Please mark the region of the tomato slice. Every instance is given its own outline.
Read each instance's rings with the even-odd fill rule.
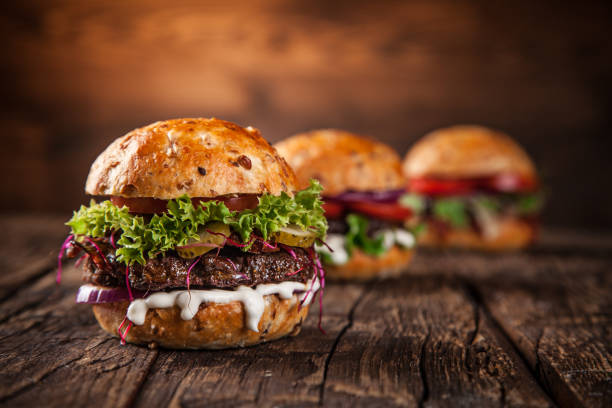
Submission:
[[[532,191],[536,189],[538,185],[537,180],[512,173],[503,173],[482,181],[483,186],[492,190],[502,192],[515,192]]]
[[[253,209],[257,207],[259,203],[259,195],[255,194],[243,194],[235,197],[229,196],[222,196],[211,198],[193,198],[192,201],[196,206],[200,202],[215,201],[219,201],[224,202],[227,207],[232,211],[241,211],[247,209]]]
[[[446,195],[467,193],[473,190],[476,186],[474,180],[448,180],[438,179],[414,178],[409,181],[409,188],[412,192],[430,195]]]
[[[167,207],[167,200],[156,199],[152,198],[128,198],[116,196],[111,196],[110,200],[114,205],[120,208],[126,205],[129,209],[130,213],[143,214],[147,214],[162,213],[166,211]]]
[[[395,221],[402,221],[410,218],[413,214],[412,210],[402,206],[397,203],[385,203],[363,202],[352,203],[348,206],[353,210],[377,218]]]
[[[130,213],[141,214],[159,214],[166,212],[168,200],[164,200],[152,198],[128,198],[116,196],[112,196],[110,199],[113,204],[119,207],[128,206]],[[191,198],[195,207],[201,202],[214,201],[219,201],[224,202],[229,209],[233,211],[240,211],[257,207],[258,203],[258,194],[242,194],[244,195],[233,196],[205,197]]]
[[[536,189],[538,185],[537,180],[525,177],[515,173],[501,173],[494,176],[480,178],[458,179],[413,178],[409,182],[409,190],[413,192],[429,195],[454,195],[465,194],[480,190],[484,191],[505,192],[519,192],[532,191]]]
[[[326,217],[334,219],[335,218],[340,218],[344,212],[344,207],[342,204],[335,202],[325,201],[322,205]]]

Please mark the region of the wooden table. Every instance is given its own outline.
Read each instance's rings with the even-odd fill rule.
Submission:
[[[57,217],[1,217],[0,276],[0,406],[85,406],[102,407],[141,406],[330,406],[569,406],[612,407],[612,271],[612,236],[545,230],[539,245],[525,252],[500,255],[422,251],[402,279],[366,284],[329,285],[325,294],[323,325],[328,334],[317,331],[316,306],[299,336],[251,348],[223,351],[171,351],[119,345],[119,341],[101,332],[88,305],[75,305],[74,299],[81,275],[73,268],[67,268],[61,287],[54,283],[55,258],[66,229]]]

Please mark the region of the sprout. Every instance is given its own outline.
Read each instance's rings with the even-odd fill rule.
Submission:
[[[130,302],[133,301],[134,298],[131,289],[129,279],[129,265],[126,265],[126,269],[125,276],[126,285],[128,292]]]
[[[226,257],[222,258],[224,259],[230,263],[235,271],[238,271],[238,267],[237,266],[230,258]]]
[[[75,236],[71,234],[66,238],[61,247],[60,251],[58,255],[58,266],[57,271],[56,282],[58,285],[61,281],[62,269],[62,259],[65,251],[70,244],[74,237]]]
[[[303,266],[301,267],[297,270],[293,272],[288,273],[284,276],[293,276],[297,274],[303,270],[304,268]]]
[[[78,267],[85,258],[89,256],[89,254],[87,253],[83,254],[75,263],[75,267]]]
[[[102,258],[103,259],[106,266],[110,266],[106,257],[99,247],[92,239],[87,236],[83,236],[84,239],[89,243],[94,246],[98,253]]]
[[[190,266],[188,269],[187,274],[186,282],[188,291],[190,290],[190,275],[191,271],[194,267],[200,260],[201,258],[201,254]]]
[[[115,229],[114,228],[110,236],[110,242],[113,248],[116,249],[117,249],[117,247],[115,243],[115,239],[114,236],[117,230]]]
[[[129,332],[133,324],[132,322],[128,320],[127,316],[126,316],[118,328],[118,332],[120,339],[120,343],[121,345],[125,345],[128,332]],[[121,330],[126,322],[126,321],[129,322],[124,332],[122,334]]]

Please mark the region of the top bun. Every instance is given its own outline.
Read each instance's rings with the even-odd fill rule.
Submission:
[[[463,125],[439,129],[428,134],[415,144],[408,153],[403,163],[403,174],[408,178],[424,177],[457,179],[493,176],[502,173],[511,173],[532,179],[536,178],[535,166],[523,149],[506,134],[485,127]]]
[[[290,194],[295,190],[295,175],[287,164],[261,135],[259,131],[251,127],[245,128],[224,120],[196,118],[192,119],[177,119],[158,122],[132,131],[112,143],[93,163],[86,184],[86,193],[93,195],[107,195],[127,197],[149,197],[161,199],[171,199],[187,194],[192,197],[212,197],[234,193],[251,194],[269,193],[277,195],[284,191]]]
[[[331,195],[342,193],[348,190],[361,191],[381,191],[403,188],[400,159],[396,152],[386,145],[345,131],[329,129],[330,130],[317,130],[296,135],[280,142],[275,145],[279,153],[287,160],[294,170],[300,186],[306,186],[311,178],[318,179],[324,188],[324,194]]]

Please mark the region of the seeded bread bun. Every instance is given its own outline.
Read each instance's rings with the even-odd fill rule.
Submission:
[[[354,248],[351,259],[345,264],[336,266],[328,265],[325,268],[327,279],[334,280],[368,281],[376,278],[381,278],[394,277],[400,275],[407,267],[410,263],[414,253],[412,249],[403,249],[397,246],[393,246],[386,253],[379,257],[368,255]]]
[[[403,172],[408,179],[413,178],[426,177],[448,179],[456,179],[493,176],[502,173],[512,173],[531,179],[536,179],[535,166],[527,154],[518,144],[505,134],[485,127],[461,125],[441,129],[431,132],[418,141],[407,154],[402,166]]]
[[[93,195],[106,195],[126,197],[148,197],[162,199],[171,199],[187,194],[192,197],[212,197],[234,193],[251,194],[270,193],[276,195],[283,191],[291,194],[296,188],[294,174],[287,164],[260,134],[258,130],[251,127],[245,128],[224,120],[196,118],[192,119],[177,119],[158,122],[132,131],[112,143],[93,163],[86,184],[86,193]]]
[[[319,180],[324,188],[324,195],[335,195],[349,190],[362,191],[382,191],[403,188],[404,184],[402,179],[400,159],[394,150],[386,145],[371,139],[340,130],[327,129],[313,131],[296,135],[277,143],[275,146],[279,153],[291,165],[297,176],[298,184],[301,188],[306,187],[311,178]]]
[[[498,233],[493,237],[486,237],[471,228],[459,229],[453,229],[446,231],[442,234],[437,233],[433,227],[428,227],[419,237],[418,241],[420,245],[427,247],[449,247],[490,251],[494,251],[515,250],[523,248],[533,242],[536,236],[536,230],[533,224],[520,219],[507,217],[499,221],[498,228]]]
[[[221,349],[250,346],[290,335],[297,335],[300,331],[302,322],[308,314],[309,305],[299,308],[298,294],[284,300],[275,295],[264,295],[265,308],[258,326],[259,333],[249,330],[245,325],[245,311],[242,302],[236,301],[225,304],[213,303],[202,304],[192,320],[182,320],[179,307],[149,309],[143,325],[133,325],[127,334],[126,341],[130,343],[143,344],[174,349]],[[93,305],[94,315],[103,329],[114,336],[118,336],[117,330],[126,315],[129,301]]]

